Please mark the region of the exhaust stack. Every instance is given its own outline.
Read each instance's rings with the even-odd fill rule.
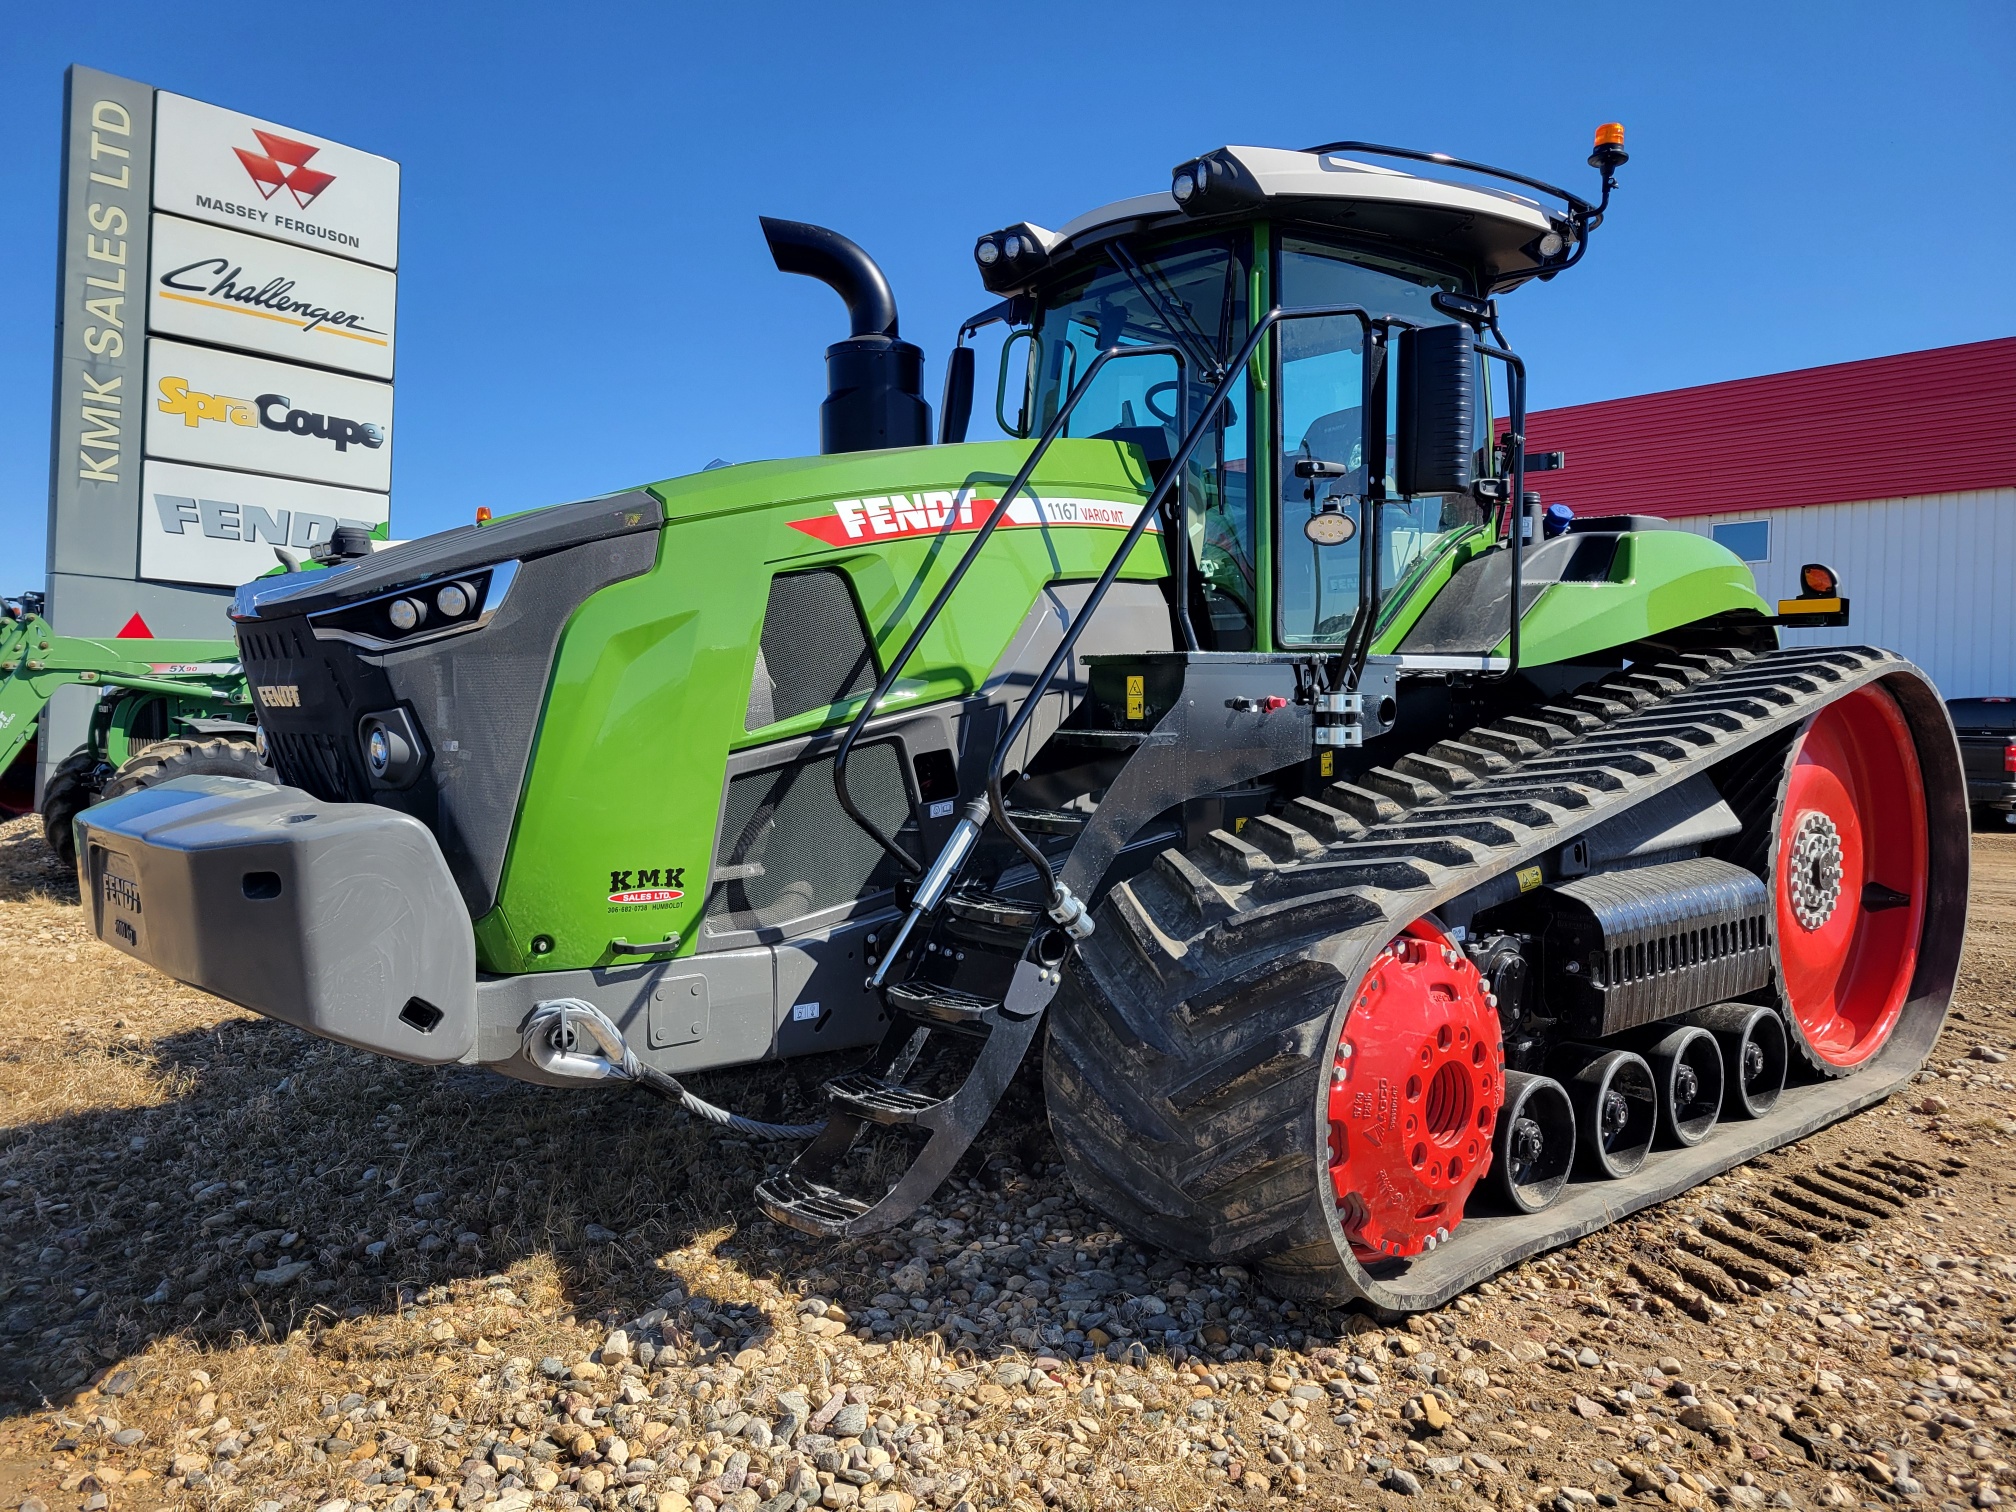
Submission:
[[[929,444],[930,408],[922,396],[922,351],[899,337],[897,307],[888,281],[874,260],[857,244],[829,228],[762,216],[761,224],[778,270],[814,278],[830,286],[847,304],[851,336],[826,348],[829,393],[821,408],[821,452],[828,454]]]

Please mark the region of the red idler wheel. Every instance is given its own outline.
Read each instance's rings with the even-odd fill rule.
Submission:
[[[1826,1076],[1844,1076],[1877,1055],[1897,1022],[1914,977],[1928,891],[1928,824],[1922,774],[1908,725],[1891,694],[1878,687],[1863,687],[1826,706],[1807,724],[1787,768],[1772,867],[1781,980],[1794,1037],[1810,1065]]]
[[[1425,918],[1414,923],[1382,950],[1361,982],[1336,1046],[1328,1108],[1331,1179],[1343,1229],[1359,1259],[1414,1256],[1446,1240],[1460,1221],[1466,1201],[1490,1164],[1492,1135],[1505,1093],[1501,1029],[1486,986],[1472,962],[1438,926]]]

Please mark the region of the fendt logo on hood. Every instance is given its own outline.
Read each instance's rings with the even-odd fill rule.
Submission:
[[[295,408],[285,395],[265,394],[252,401],[193,390],[185,378],[165,376],[159,380],[159,411],[182,416],[185,427],[194,428],[206,419],[329,440],[340,453],[353,443],[373,450],[383,445],[385,436],[381,426]]]
[[[300,208],[305,209],[334,181],[335,175],[306,166],[320,148],[255,128],[253,133],[265,150],[264,155],[239,147],[233,149],[263,197],[269,200],[284,187]]]
[[[965,489],[836,500],[829,508],[830,512],[791,522],[792,527],[832,547],[865,540],[889,540],[977,530],[996,506],[998,500],[978,497]],[[1017,498],[1010,504],[1002,528],[1081,526],[1126,529],[1134,523],[1142,507],[1140,503],[1078,498]]]

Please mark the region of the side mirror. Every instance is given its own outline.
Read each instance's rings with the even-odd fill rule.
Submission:
[[[1473,480],[1472,449],[1476,443],[1478,407],[1476,358],[1471,331],[1460,323],[1407,329],[1398,338],[1396,441],[1393,474],[1401,496],[1467,493]]]
[[[975,376],[975,354],[973,348],[961,344],[953,350],[948,361],[941,411],[939,444],[957,444],[965,441],[971,414]]]
[[[1037,338],[1033,328],[1011,332],[1002,346],[997,379],[996,420],[1002,432],[1017,438],[1026,439],[1030,433],[1029,400],[1036,368]],[[1012,355],[1018,342],[1027,343],[1022,393],[1015,420],[1011,423],[1004,412]]]

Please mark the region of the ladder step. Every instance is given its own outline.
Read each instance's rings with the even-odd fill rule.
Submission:
[[[956,989],[913,980],[898,983],[886,989],[885,998],[889,1006],[912,1017],[956,1027],[984,1024],[999,1003]]]
[[[838,1111],[887,1126],[901,1126],[915,1123],[921,1115],[939,1106],[942,1100],[889,1081],[868,1072],[857,1072],[834,1078],[824,1085],[830,1103]]]
[[[1035,929],[1045,922],[1043,910],[1034,904],[977,890],[953,892],[944,900],[942,928],[946,934],[969,943],[1020,954]]]
[[[1059,809],[1010,806],[1007,811],[1011,821],[1024,832],[1061,836],[1074,836],[1081,832],[1091,816],[1084,811]]]
[[[834,1237],[845,1233],[849,1224],[869,1211],[868,1203],[805,1177],[786,1171],[760,1181],[753,1192],[759,1205],[774,1221],[804,1232]]]

